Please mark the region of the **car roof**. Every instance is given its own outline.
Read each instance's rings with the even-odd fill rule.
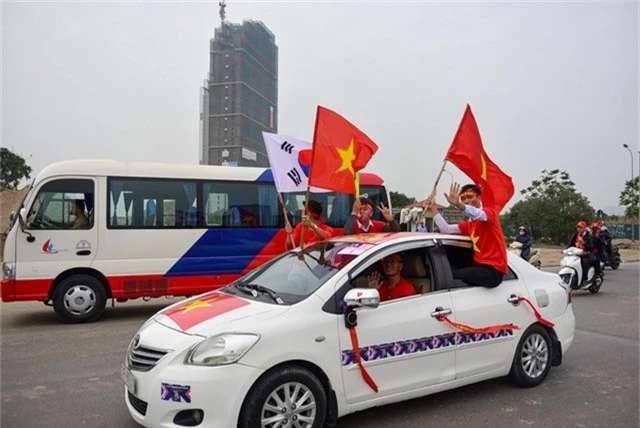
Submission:
[[[471,241],[470,237],[465,235],[456,235],[435,233],[415,232],[390,232],[388,233],[383,233],[361,234],[340,236],[334,237],[328,240],[330,242],[340,242],[363,243],[377,245],[381,244],[417,241],[428,239],[450,239],[462,241]]]

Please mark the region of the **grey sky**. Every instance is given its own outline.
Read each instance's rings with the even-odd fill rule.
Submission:
[[[275,35],[279,50],[279,132],[311,139],[318,103],[342,114],[370,136],[381,147],[366,170],[382,174],[391,189],[421,199],[429,193],[467,102],[473,108],[489,157],[513,178],[517,193],[509,206],[520,198],[519,191],[541,176],[542,169],[565,169],[593,207],[611,211],[631,174],[630,154],[621,144],[627,142],[633,151],[634,171],[638,174],[639,124],[638,69],[639,47],[638,2],[503,2],[497,3],[405,2],[238,2],[228,0],[227,21],[262,20]],[[199,89],[208,72],[209,41],[219,23],[218,2],[4,2],[2,7],[2,144],[25,156],[36,173],[53,161],[76,158],[105,158],[188,163],[199,162]],[[437,192],[442,203],[451,178],[445,174]],[[456,180],[467,181],[453,166],[448,167]]]

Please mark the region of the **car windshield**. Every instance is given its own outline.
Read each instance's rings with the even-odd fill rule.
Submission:
[[[366,243],[340,242],[322,242],[306,248],[293,250],[269,262],[246,275],[234,283],[224,288],[225,292],[276,304],[294,304],[304,299],[313,293],[348,263],[373,245]]]

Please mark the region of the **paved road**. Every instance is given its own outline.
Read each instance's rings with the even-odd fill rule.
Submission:
[[[562,366],[554,368],[545,382],[537,388],[523,389],[513,386],[501,378],[447,392],[349,415],[339,421],[339,428],[454,426],[479,427],[490,426],[533,427],[638,427],[639,338],[639,291],[640,263],[629,263],[614,272],[607,269],[604,286],[596,296],[586,292],[575,292],[573,299],[577,322],[576,339]],[[129,302],[108,310],[99,322],[87,325],[63,325],[58,323],[51,309],[39,303],[21,303],[1,304],[1,427],[138,427],[130,418],[123,401],[123,386],[119,379],[119,369],[128,343],[140,325],[155,312],[167,304],[166,299],[149,302]]]

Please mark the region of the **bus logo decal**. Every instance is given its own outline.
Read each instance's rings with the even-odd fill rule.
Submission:
[[[58,251],[51,242],[51,239],[48,239],[44,244],[42,248],[42,250],[44,253],[51,254],[55,254],[59,253],[59,249]]]

